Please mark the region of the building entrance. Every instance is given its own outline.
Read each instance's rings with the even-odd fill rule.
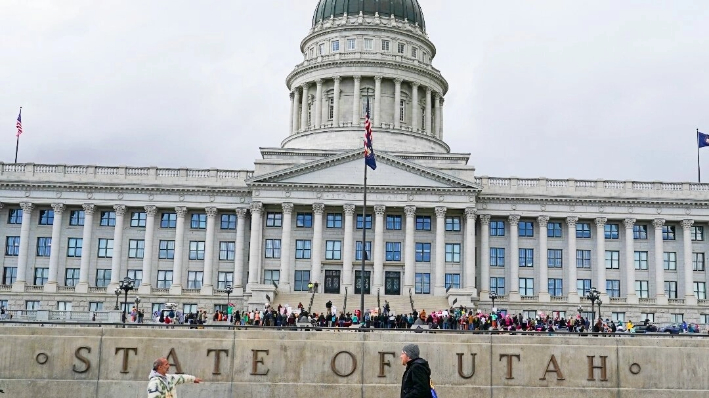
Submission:
[[[325,278],[324,293],[339,294],[340,292],[340,276],[341,274],[339,270],[325,270]]]
[[[400,295],[400,281],[401,273],[397,271],[386,271],[385,276],[385,295]]]

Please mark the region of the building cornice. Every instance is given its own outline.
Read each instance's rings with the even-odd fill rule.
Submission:
[[[697,200],[671,200],[658,198],[652,199],[610,198],[601,198],[555,197],[532,197],[505,195],[506,196],[497,196],[487,195],[484,191],[477,197],[480,204],[492,203],[497,204],[507,204],[511,203],[522,204],[545,204],[568,205],[572,206],[577,205],[582,205],[603,207],[620,206],[645,207],[667,207],[684,208],[688,207],[705,209],[709,207],[709,202]]]

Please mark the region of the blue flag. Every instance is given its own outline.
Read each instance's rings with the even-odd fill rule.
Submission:
[[[705,134],[700,132],[698,132],[698,147],[700,148],[709,146],[709,134]]]

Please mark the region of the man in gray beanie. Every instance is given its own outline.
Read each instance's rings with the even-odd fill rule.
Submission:
[[[431,398],[431,383],[430,379],[431,371],[428,362],[424,359],[420,357],[420,351],[418,345],[414,344],[408,344],[403,347],[400,357],[402,361],[402,365],[407,367],[402,377],[401,398]]]

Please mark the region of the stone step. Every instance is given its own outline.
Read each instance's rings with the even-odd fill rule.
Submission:
[[[414,307],[418,312],[424,309],[428,312],[440,310],[449,308],[447,298],[438,296],[422,295],[413,295]],[[306,310],[307,310],[311,297],[311,293],[278,293],[271,304],[276,307],[280,305],[296,308],[301,302]],[[327,301],[331,301],[338,312],[342,311],[345,304],[345,294],[328,294],[316,293],[313,302],[311,311],[318,313],[325,311]],[[397,314],[406,314],[411,313],[411,305],[409,295],[405,295],[396,296],[388,295],[386,296],[380,296],[380,304],[383,308],[385,304],[385,300],[389,302],[390,307],[393,312]],[[347,294],[346,311],[351,312],[360,308],[361,295]],[[365,309],[371,310],[377,308],[377,295],[365,295]]]

